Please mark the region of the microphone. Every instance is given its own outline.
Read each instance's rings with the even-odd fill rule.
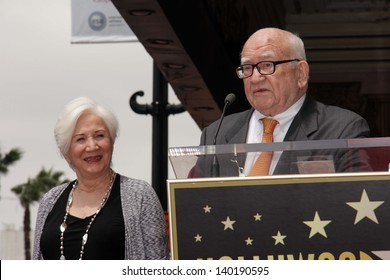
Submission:
[[[216,133],[214,137],[213,145],[216,145],[216,141],[221,125],[223,120],[225,116],[225,112],[227,107],[233,103],[235,101],[236,97],[234,93],[229,93],[226,97],[224,103],[224,105],[220,120],[217,128]]]
[[[216,141],[222,122],[225,116],[226,108],[232,104],[235,101],[236,97],[234,93],[229,93],[226,97],[224,103],[223,111],[222,112],[218,126],[214,137],[213,144],[214,145],[216,145]],[[213,160],[211,168],[211,176],[214,177],[219,177],[219,165],[218,160],[216,156],[216,154],[214,154]]]

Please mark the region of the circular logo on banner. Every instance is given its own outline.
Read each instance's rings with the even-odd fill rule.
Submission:
[[[98,11],[91,14],[88,20],[88,23],[91,29],[95,31],[100,31],[104,29],[106,27],[107,23],[107,19],[105,15],[101,12],[98,12]]]

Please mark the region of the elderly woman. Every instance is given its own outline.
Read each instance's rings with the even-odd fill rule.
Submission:
[[[118,129],[118,122],[113,113],[88,98],[82,97],[70,102],[59,117],[55,127],[55,137],[59,150],[76,175],[76,180],[54,187],[43,196],[38,210],[34,243],[33,259],[98,259],[105,260],[136,259],[168,259],[168,253],[166,226],[161,205],[152,187],[144,181],[131,178],[118,174],[111,168],[113,149]]]

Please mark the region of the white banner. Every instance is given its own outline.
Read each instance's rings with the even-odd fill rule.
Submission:
[[[96,43],[119,42],[131,42],[138,41],[137,37],[134,34],[111,1],[112,0],[72,0],[71,4],[72,22],[72,34],[71,43]]]

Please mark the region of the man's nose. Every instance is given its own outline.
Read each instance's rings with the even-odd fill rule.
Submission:
[[[261,74],[259,69],[256,67],[255,67],[254,71],[253,69],[252,80],[253,78],[257,79],[262,78],[266,75]]]

